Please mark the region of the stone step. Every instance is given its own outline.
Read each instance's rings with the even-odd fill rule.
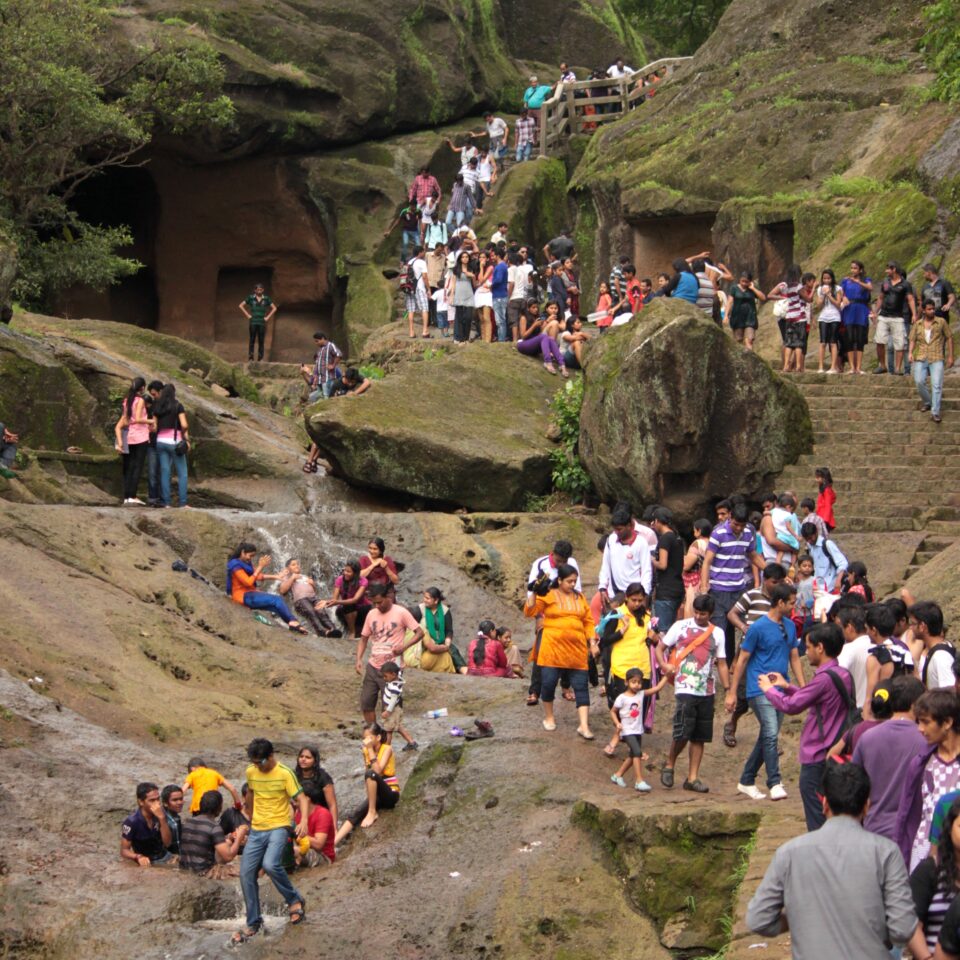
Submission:
[[[940,520],[931,520],[926,523],[925,528],[933,533],[942,534],[947,534],[955,536],[960,536],[960,522],[956,521]]]
[[[885,467],[892,467],[908,475],[913,470],[908,470],[906,464],[891,462],[891,458],[903,458],[908,455],[909,445],[901,443],[902,451],[892,445],[875,450],[870,444],[867,450],[858,449],[853,444],[817,445],[814,453],[801,455],[798,459],[797,466],[814,468],[823,464],[839,463],[846,464],[849,470],[868,471]],[[924,483],[927,483],[927,470],[932,467],[960,469],[960,455],[956,454],[925,455],[923,459]],[[877,462],[877,456],[882,456],[884,462]],[[839,471],[839,467],[832,467],[830,472]]]
[[[955,435],[936,437],[905,429],[894,436],[878,432],[874,434],[865,434],[854,431],[839,431],[823,435],[814,446],[813,454],[831,457],[838,462],[856,462],[867,468],[879,456],[888,459],[927,465],[927,457],[960,456],[960,439]]]
[[[838,515],[838,524],[843,531],[861,533],[911,531],[917,529],[912,519],[900,517],[878,517],[871,515]],[[930,521],[924,525],[928,529],[936,529],[940,532],[956,532],[960,535],[960,521]]]
[[[917,397],[916,386],[912,379],[906,377],[894,378],[887,377],[873,381],[861,378],[854,382],[815,384],[806,384],[798,385],[801,393],[807,397],[826,397],[863,398],[874,397],[880,399],[885,397],[896,398]],[[944,397],[956,396],[958,382],[952,378],[944,384]]]
[[[787,468],[777,479],[772,488],[776,490],[792,489],[800,497],[809,497],[816,500],[816,488],[814,479],[810,471]],[[885,480],[873,476],[868,482],[870,492],[892,494],[909,492],[911,497],[916,489],[916,482],[911,475],[906,481],[902,476],[905,471],[900,467],[900,476],[893,475]],[[862,475],[851,477],[834,475],[834,489],[841,501],[863,493],[867,484]],[[940,503],[956,486],[956,480],[951,478],[938,490],[925,482],[924,491],[933,495],[938,493]],[[945,472],[945,481],[949,478]]]
[[[940,552],[956,543],[955,538],[949,537],[926,536],[919,546],[918,549]]]
[[[933,421],[931,411],[916,410],[879,409],[870,411],[840,410],[830,412],[812,413],[811,418],[815,438],[819,438],[819,431],[837,425],[844,425],[848,429],[885,432],[894,425],[907,427],[911,430],[929,428],[930,434],[956,433],[960,420],[960,410],[940,410],[944,421],[938,425]]]
[[[921,569],[922,565],[914,564],[910,564],[906,569],[903,579],[906,580],[911,577]]]
[[[923,565],[939,555],[940,550],[917,550],[913,559],[913,563],[917,565]]]

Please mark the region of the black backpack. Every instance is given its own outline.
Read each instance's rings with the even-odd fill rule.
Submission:
[[[413,269],[413,259],[402,265],[399,272],[399,287],[400,291],[406,294],[412,294],[415,290],[417,281]]]
[[[924,665],[921,672],[921,681],[926,688],[929,669],[934,655],[940,651],[944,651],[949,652],[956,662],[956,650],[953,644],[948,642],[943,642],[935,645],[925,658]]]
[[[846,710],[846,715],[839,734],[831,746],[840,740],[852,729],[862,721],[861,709],[856,705],[856,699],[846,687],[839,675],[827,668],[826,672],[837,691],[840,695]],[[819,730],[822,738],[824,731],[818,704],[817,708],[817,721]]]

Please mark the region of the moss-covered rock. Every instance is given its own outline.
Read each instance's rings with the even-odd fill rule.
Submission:
[[[390,490],[432,501],[459,504],[475,510],[521,509],[528,495],[538,495],[550,488],[550,442],[546,437],[549,414],[548,404],[558,380],[545,373],[537,360],[522,356],[509,344],[474,344],[428,360],[406,363],[360,397],[322,401],[306,411],[307,430],[337,474],[360,486]]]
[[[777,377],[761,359],[744,350],[695,307],[675,300],[658,300],[643,310],[637,319],[593,343],[585,354],[585,389],[580,428],[579,454],[599,493],[608,500],[627,499],[635,503],[664,503],[688,521],[703,513],[708,502],[736,490],[747,494],[758,493],[782,468],[812,447],[812,430],[804,399],[796,388]]]
[[[601,841],[623,883],[625,894],[632,907],[655,922],[663,945],[691,956],[687,951],[720,950],[728,940],[724,920],[731,918],[745,854],[750,848],[761,817],[756,813],[717,809],[701,810],[687,818],[670,815],[629,815],[617,810],[603,810],[584,800],[574,807],[573,821]]]

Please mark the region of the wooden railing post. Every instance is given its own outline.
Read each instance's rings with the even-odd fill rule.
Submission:
[[[578,134],[580,123],[577,116],[574,89],[573,85],[567,84],[565,86],[567,110],[570,121],[570,135]]]
[[[539,138],[540,142],[539,147],[539,154],[543,157],[547,157],[547,142],[548,132],[547,128],[548,120],[548,108],[546,100],[540,109]]]

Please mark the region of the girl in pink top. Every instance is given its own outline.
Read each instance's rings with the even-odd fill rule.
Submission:
[[[154,422],[148,415],[143,395],[146,385],[143,377],[137,377],[133,381],[123,403],[121,418],[117,425],[117,449],[122,453],[123,471],[123,504],[143,505],[143,501],[136,497],[149,445],[150,429]],[[125,451],[121,433],[126,429],[126,449]]]
[[[467,659],[469,675],[482,676],[508,677],[512,675],[512,671],[508,666],[503,645],[497,637],[495,624],[489,620],[484,620],[479,624],[477,637],[470,642]]]

